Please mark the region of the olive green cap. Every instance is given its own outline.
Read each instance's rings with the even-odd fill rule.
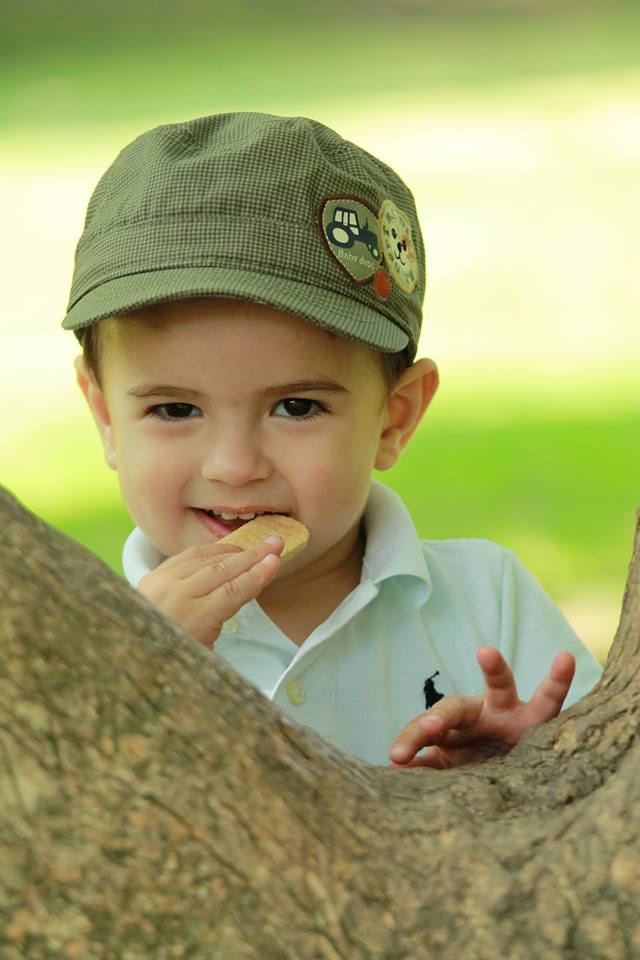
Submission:
[[[124,148],[97,184],[88,206],[84,230],[77,247],[71,293],[63,328],[77,332],[104,318],[163,301],[205,296],[239,298],[266,304],[387,352],[407,351],[412,359],[417,349],[425,284],[425,252],[412,194],[392,168],[322,124],[307,118],[243,112],[209,116],[153,128]]]

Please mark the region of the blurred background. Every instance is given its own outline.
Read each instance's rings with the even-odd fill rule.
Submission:
[[[418,435],[399,466],[382,478],[404,496],[424,538],[487,537],[513,549],[559,603],[572,625],[603,660],[618,620],[640,494],[639,306],[640,4],[633,2],[426,2],[418,0],[292,2],[193,0],[113,0],[107,5],[64,0],[2,0],[0,11],[0,249],[3,275],[0,326],[0,398],[4,412],[1,481],[31,510],[85,544],[120,573],[120,550],[131,523],[120,501],[117,478],[103,463],[98,436],[73,377],[76,338],[60,329],[71,278],[73,256],[89,196],[99,176],[128,141],[154,125],[233,109],[313,116],[391,163],[414,190],[427,244],[428,285],[421,352],[439,361],[442,385]]]

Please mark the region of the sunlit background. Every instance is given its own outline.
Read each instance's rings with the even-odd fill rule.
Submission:
[[[2,273],[0,364],[3,419],[2,480],[29,508],[86,545],[119,571],[120,549],[131,523],[120,501],[116,476],[104,465],[96,431],[73,379],[74,336],[61,330],[74,253],[90,191],[121,147],[150,126],[217,112],[245,109],[315,117],[380,156],[406,179],[416,197],[428,249],[428,284],[422,350],[441,365],[441,390],[402,463],[383,479],[403,494],[424,537],[487,537],[513,549],[538,577],[597,655],[603,659],[615,631],[640,496],[639,412],[640,3],[432,2],[291,2],[118,0],[102,5],[59,0],[3,0],[0,15],[0,246]]]

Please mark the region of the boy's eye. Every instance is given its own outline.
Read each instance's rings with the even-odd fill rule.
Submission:
[[[189,418],[193,416],[195,411],[196,415],[199,408],[191,404],[176,402],[156,405],[150,409],[149,414],[163,420],[181,420]]]
[[[275,407],[273,411],[275,415],[287,418],[305,419],[309,419],[319,414],[322,409],[321,405],[314,400],[301,398],[287,398],[280,401]]]

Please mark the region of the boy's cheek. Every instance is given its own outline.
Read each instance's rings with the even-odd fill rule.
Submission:
[[[337,472],[319,467],[313,474],[309,474],[308,483],[299,485],[296,499],[298,517],[311,531],[313,541],[317,538],[321,540],[338,538],[342,537],[364,507],[369,489],[369,478],[358,483],[347,468],[348,459],[343,470]]]

